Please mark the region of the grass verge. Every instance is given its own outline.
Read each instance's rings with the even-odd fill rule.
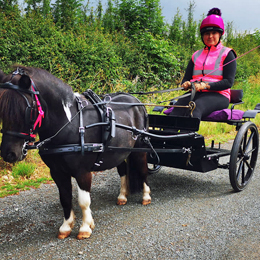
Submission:
[[[19,194],[20,191],[28,190],[33,188],[34,189],[38,188],[42,183],[52,183],[53,181],[50,176],[49,169],[43,162],[40,157],[37,151],[29,151],[28,155],[24,161],[15,164],[11,164],[4,162],[2,158],[0,158],[0,198],[11,195]]]

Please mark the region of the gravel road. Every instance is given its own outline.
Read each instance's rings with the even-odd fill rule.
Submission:
[[[120,181],[115,169],[94,174],[91,197],[92,203],[91,207],[96,227],[90,239],[77,241],[76,236],[80,225],[81,211],[77,203],[77,192],[74,184],[74,209],[78,219],[70,237],[64,240],[57,240],[57,232],[63,220],[63,216],[56,185],[42,185],[39,189],[22,192],[18,195],[0,199],[0,259],[67,259],[185,259],[215,259],[219,260],[260,259],[260,199],[259,157],[258,164],[252,181],[246,190],[239,193],[234,193],[229,182],[228,171],[220,169],[207,173],[190,172],[164,167],[161,172],[150,176],[149,181],[152,192],[152,204],[147,206],[141,206],[141,194],[135,194],[129,197],[128,205],[122,206],[116,206],[116,200],[120,185]]]

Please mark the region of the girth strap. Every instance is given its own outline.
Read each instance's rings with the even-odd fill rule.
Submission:
[[[39,149],[39,154],[41,155],[50,154],[67,153],[82,152],[82,147],[76,144],[68,144],[70,145],[65,145],[53,146],[43,147]],[[97,143],[87,143],[83,146],[84,151],[83,152],[96,152],[98,153],[103,152],[104,148],[103,149],[103,144]]]
[[[82,104],[82,102],[79,97],[76,97],[77,99],[78,108],[79,112],[79,120],[80,118],[79,129],[80,140],[81,150],[81,154],[83,157],[85,149],[84,148],[84,143],[85,143],[84,139],[85,131],[85,127],[83,125],[83,115],[82,110],[84,107]]]

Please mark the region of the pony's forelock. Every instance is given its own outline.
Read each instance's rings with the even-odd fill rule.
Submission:
[[[16,91],[10,90],[1,90],[0,93],[0,120],[4,127],[8,129],[10,129],[14,126],[16,125],[22,127],[25,123],[25,115],[26,103],[22,96],[17,93]]]

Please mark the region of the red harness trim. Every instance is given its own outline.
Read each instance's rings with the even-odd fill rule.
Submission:
[[[42,107],[38,98],[37,94],[35,94],[35,96],[38,112],[38,116],[34,124],[33,130],[35,130],[38,124],[39,126],[40,127],[41,127],[42,121],[42,120],[44,117],[44,110],[43,112]],[[35,91],[34,87],[35,85],[32,79],[31,80],[32,84],[31,87],[33,91]]]
[[[36,138],[36,134],[30,134],[30,136],[30,137],[35,138]],[[28,136],[29,134],[27,133],[20,133],[20,134]]]

